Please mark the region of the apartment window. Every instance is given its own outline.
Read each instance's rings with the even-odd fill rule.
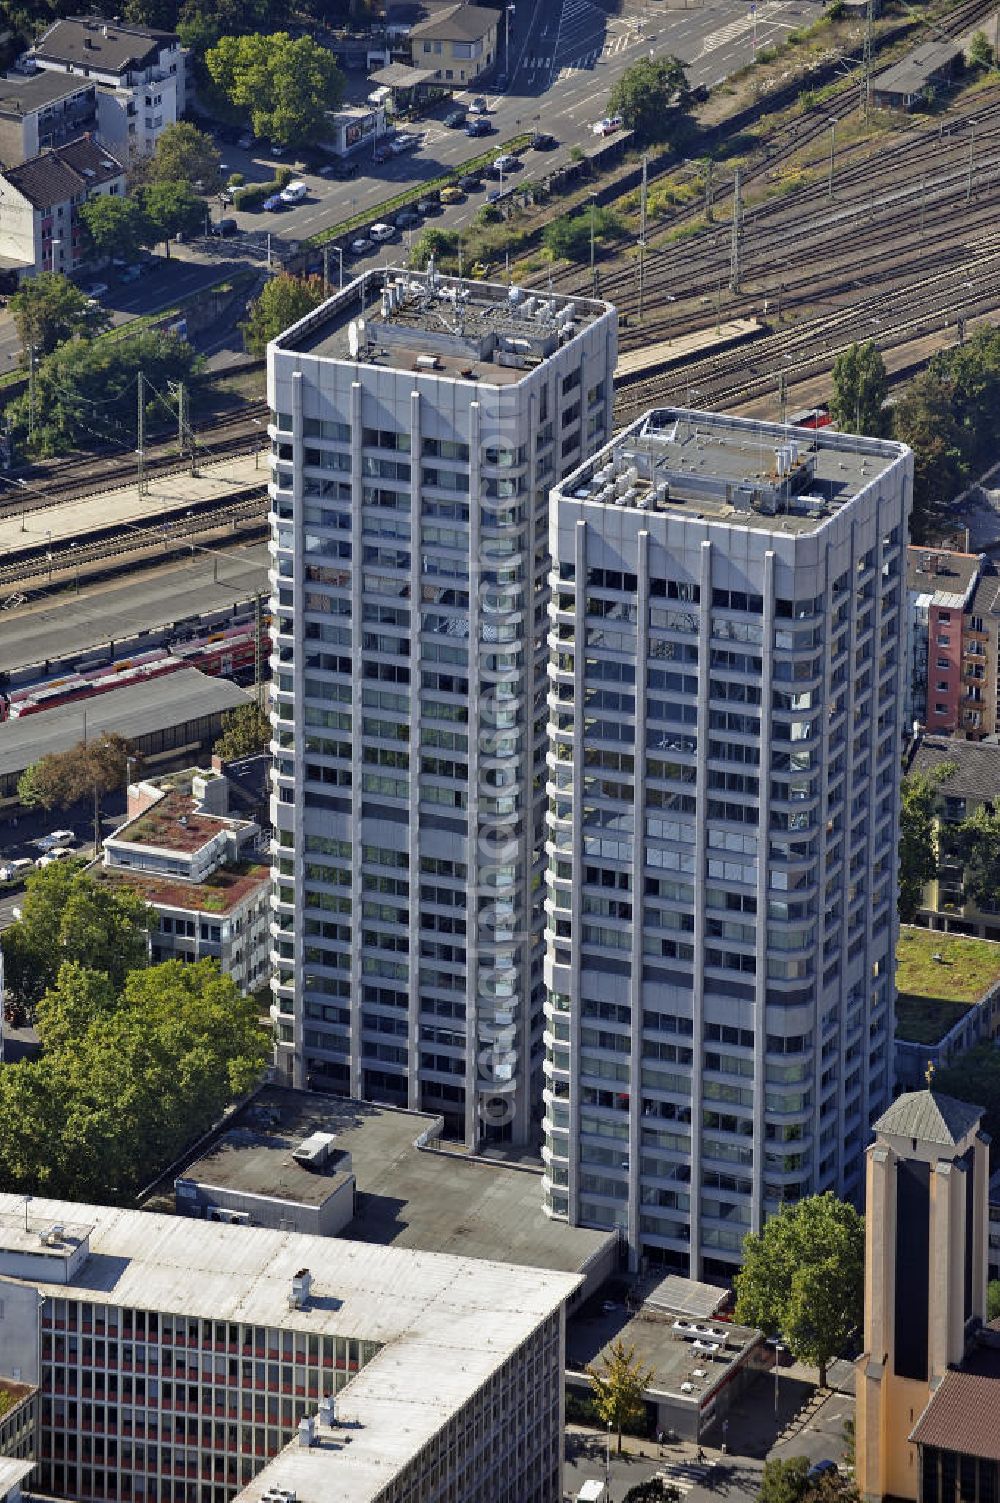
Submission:
[[[943,716],[948,714],[948,705],[941,703],[935,703],[934,712],[936,715]]]
[[[937,640],[937,647],[946,647],[950,646],[950,634],[939,634]]]

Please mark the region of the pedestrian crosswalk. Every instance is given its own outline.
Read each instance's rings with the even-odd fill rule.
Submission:
[[[765,0],[755,7],[751,2],[746,13],[705,36],[700,48],[693,61],[697,61],[719,48],[739,39],[777,17],[785,7],[776,0]]]
[[[659,1469],[655,1476],[672,1485],[682,1497],[697,1486],[702,1485],[710,1478],[715,1466],[714,1462],[678,1462],[669,1463]]]

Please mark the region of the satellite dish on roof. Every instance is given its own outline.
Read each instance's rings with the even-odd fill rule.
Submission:
[[[348,327],[348,342],[350,355],[352,359],[357,359],[359,352],[359,330],[357,321],[351,320]]]

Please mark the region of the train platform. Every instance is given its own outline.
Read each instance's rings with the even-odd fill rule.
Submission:
[[[263,492],[269,474],[261,452],[200,465],[196,476],[184,471],[150,477],[141,496],[137,483],[41,506],[32,511],[0,517],[0,557],[10,558],[24,552],[54,547],[130,526],[146,527],[152,518],[205,510],[259,486]]]
[[[265,543],[235,550],[206,551],[159,568],[83,586],[78,592],[36,593],[30,599],[9,597],[0,610],[0,672],[8,672],[14,684],[39,678],[47,661],[55,669],[96,649],[115,644],[115,655],[161,646],[173,641],[177,628],[229,611],[234,613],[258,594],[268,596],[270,557]]]
[[[615,382],[626,381],[659,371],[691,359],[727,349],[752,339],[764,332],[765,326],[755,318],[737,318],[728,320],[663,341],[621,354],[615,370]]]

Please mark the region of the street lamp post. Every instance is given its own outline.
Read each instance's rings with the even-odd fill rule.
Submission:
[[[775,1347],[774,1392],[774,1411],[775,1419],[777,1422],[779,1415],[779,1374],[781,1359],[783,1348],[780,1342]]]
[[[611,1471],[611,1453],[612,1421],[608,1419],[607,1428],[606,1473],[606,1490],[607,1503],[610,1503]]]

